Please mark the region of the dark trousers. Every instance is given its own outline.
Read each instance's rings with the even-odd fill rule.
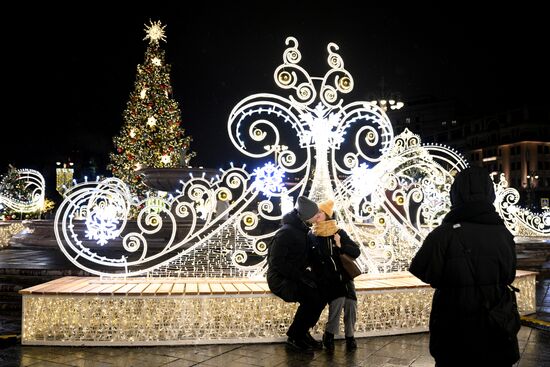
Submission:
[[[298,298],[299,306],[296,312],[292,323],[287,332],[287,336],[297,339],[302,338],[309,330],[311,328],[316,325],[324,308],[327,303],[325,299],[320,293],[319,289],[310,287],[300,282],[299,286],[299,294]]]

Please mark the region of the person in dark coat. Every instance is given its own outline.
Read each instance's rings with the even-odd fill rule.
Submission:
[[[451,187],[450,196],[452,206],[442,223],[427,236],[419,250],[412,260],[409,271],[424,282],[430,284],[435,290],[433,297],[429,326],[430,332],[430,353],[434,358],[438,367],[453,366],[510,366],[520,358],[517,337],[513,340],[502,337],[488,326],[487,310],[483,304],[484,300],[491,306],[497,303],[506,288],[515,278],[516,270],[516,259],[515,244],[512,236],[495,210],[493,203],[495,199],[494,187],[486,169],[478,167],[470,167],[458,173]],[[469,256],[472,265],[471,269],[466,256]]]
[[[334,216],[334,203],[331,199],[317,204],[323,215],[322,221],[315,223],[309,233],[312,245],[312,269],[315,274],[329,304],[329,313],[323,336],[323,345],[330,351],[334,351],[334,336],[339,333],[341,311],[344,310],[344,327],[347,351],[355,350],[357,346],[354,335],[357,311],[357,298],[353,281],[344,270],[340,258],[340,253],[345,253],[355,259],[360,255],[360,247],[349,236],[344,230],[339,228]]]
[[[282,221],[283,225],[276,233],[272,240],[268,249],[268,259],[267,281],[271,292],[286,302],[298,302],[299,306],[292,322],[287,332],[287,344],[295,349],[303,351],[310,351],[314,349],[322,349],[322,343],[314,339],[308,330],[316,325],[327,302],[322,295],[314,275],[310,269],[310,261],[309,252],[311,247],[308,241],[309,226],[319,221],[322,216],[316,203],[301,195],[297,201],[296,208],[284,215]]]

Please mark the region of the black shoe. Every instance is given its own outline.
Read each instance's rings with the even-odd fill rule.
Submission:
[[[297,339],[289,337],[288,338],[286,342],[286,345],[297,351],[306,352],[312,352],[313,350],[312,346],[311,346],[303,339]]]
[[[326,349],[330,351],[334,351],[335,347],[334,340],[334,334],[333,334],[326,331],[325,332],[323,335],[323,343]]]
[[[346,347],[347,351],[352,351],[357,349],[357,344],[355,339],[352,335],[352,337],[346,337]]]
[[[305,336],[304,341],[313,348],[316,349],[323,349],[323,344],[321,341],[317,341],[317,340],[313,338],[309,332],[307,332]]]

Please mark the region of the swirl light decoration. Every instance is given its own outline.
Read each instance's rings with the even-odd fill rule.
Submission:
[[[449,193],[454,174],[469,165],[459,153],[448,147],[440,145],[422,144],[419,136],[406,129],[400,135],[396,136],[389,152],[385,154],[377,165],[370,169],[363,163],[356,167],[345,180],[336,179],[336,201],[340,206],[341,213],[345,219],[340,223],[363,244],[363,251],[359,261],[369,273],[401,271],[407,270],[411,259],[417,251],[426,235],[436,226],[440,224],[444,216],[450,209]]]
[[[311,199],[316,200],[335,197],[331,183],[335,173],[349,175],[359,162],[377,163],[383,154],[388,152],[392,143],[393,131],[389,119],[381,109],[366,102],[357,102],[345,105],[338,95],[351,92],[354,84],[351,74],[345,69],[343,59],[336,53],[338,46],[332,42],[327,46],[329,71],[322,77],[312,77],[297,63],[302,59],[297,40],[289,36],[285,43],[290,46],[284,51],[283,64],[276,68],[274,78],[278,86],[293,93],[286,97],[265,93],[253,95],[241,101],[231,112],[228,125],[228,132],[232,142],[240,152],[254,158],[264,158],[275,152],[276,147],[280,146],[283,138],[288,149],[279,152],[277,164],[286,174],[301,177],[300,181],[291,189],[292,193],[304,194],[307,188]],[[355,137],[353,149],[349,152],[341,149],[346,135]],[[311,186],[307,185],[308,180],[312,180]],[[331,176],[330,166],[334,169]],[[313,157],[316,165],[312,165]]]
[[[517,205],[520,195],[516,189],[508,187],[508,183],[503,172],[499,174],[491,175],[494,183],[496,195],[495,206],[497,211],[504,220],[505,224],[512,234],[519,237],[545,237],[546,239],[550,237],[550,211],[547,210],[541,213],[535,213],[527,209]]]
[[[362,252],[359,262],[365,272],[376,273],[406,270],[426,234],[439,224],[450,207],[449,193],[454,174],[469,165],[462,156],[448,147],[421,143],[420,137],[406,130],[395,138],[390,121],[382,108],[365,101],[344,104],[340,96],[353,90],[354,82],[333,42],[327,46],[329,69],[323,77],[312,77],[299,64],[301,57],[296,38],[288,37],[281,65],[274,72],[275,84],[290,93],[287,97],[267,93],[255,94],[241,100],[229,114],[227,129],[231,141],[242,154],[264,161],[275,152],[275,162],[269,162],[249,173],[242,167],[231,167],[210,180],[200,177],[182,178],[182,190],[175,196],[149,198],[141,203],[133,201],[126,186],[117,179],[77,185],[70,190],[57,212],[55,232],[60,248],[74,264],[93,274],[112,276],[131,276],[145,273],[150,276],[259,277],[264,275],[269,241],[279,227],[282,215],[291,209],[296,197],[307,194],[313,200],[334,199],[340,222],[361,246]],[[139,208],[137,220],[127,220],[131,205]]]
[[[45,197],[45,183],[44,178],[38,171],[30,169],[17,169],[17,179],[12,184],[12,186],[16,187],[21,185],[22,191],[17,193],[19,195],[23,194],[23,196],[14,197],[16,193],[11,193],[8,189],[7,194],[0,194],[0,205],[8,207],[14,211],[22,213],[33,213],[43,208]],[[6,192],[5,188],[7,176],[0,182],[0,186],[2,192]]]

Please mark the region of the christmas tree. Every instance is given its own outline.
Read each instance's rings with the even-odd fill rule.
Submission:
[[[113,139],[116,151],[110,154],[111,163],[108,167],[112,172],[114,176],[119,178],[127,184],[134,195],[141,199],[145,197],[148,189],[142,181],[139,170],[145,168],[170,168],[186,166],[194,153],[189,151],[191,137],[184,135],[184,130],[181,126],[181,115],[178,102],[171,98],[172,90],[170,83],[170,65],[165,63],[165,52],[161,49],[159,41],[166,41],[164,29],[160,22],[151,22],[145,27],[146,35],[144,39],[149,41],[143,65],[138,65],[135,86],[123,115],[124,123],[120,135]]]

